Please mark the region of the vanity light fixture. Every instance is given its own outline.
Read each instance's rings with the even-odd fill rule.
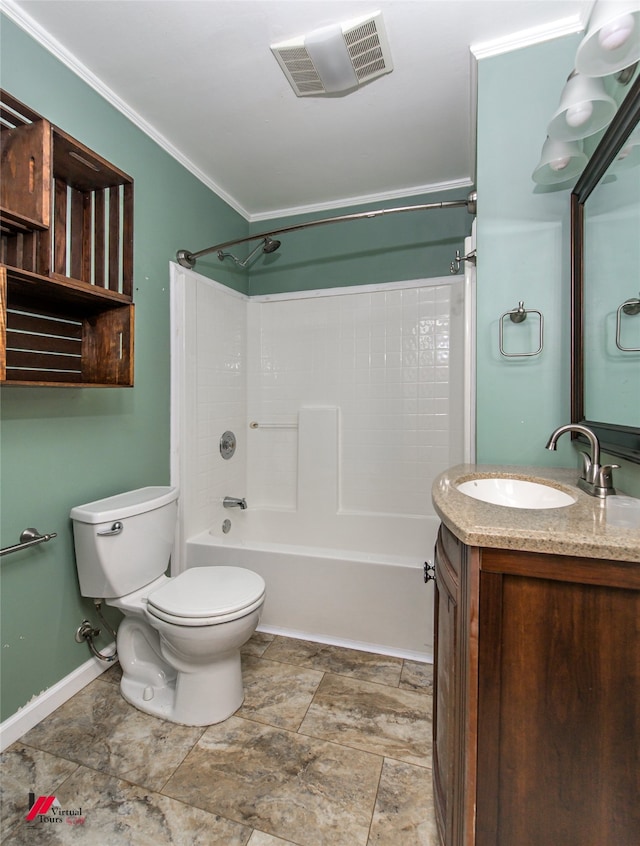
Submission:
[[[587,162],[587,156],[583,151],[580,143],[576,141],[562,141],[548,137],[542,147],[541,159],[532,175],[533,181],[541,185],[551,185],[565,182],[574,179],[581,173]]]
[[[636,0],[609,0],[605,2],[599,1],[594,7],[589,23],[587,33],[578,48],[575,64],[577,71],[591,77],[603,77],[620,71],[640,60],[640,2]]]
[[[532,173],[533,182],[544,185],[561,184],[579,175],[589,159],[582,149],[582,140],[592,138],[609,126],[618,109],[617,92],[635,78],[640,60],[640,0],[597,0],[592,10],[587,33],[578,47],[575,60],[575,68],[569,76],[562,92],[559,105],[547,127],[547,138],[543,146],[540,162]],[[630,142],[619,154],[613,168],[632,167],[637,163],[640,155],[637,143]],[[610,77],[607,89],[603,77]],[[614,97],[608,93],[614,88]]]
[[[615,114],[617,107],[615,100],[606,93],[603,80],[597,78],[589,77],[573,71],[564,86],[559,105],[548,126],[547,130],[549,137],[562,141],[573,141],[585,138],[596,133],[607,126]]]

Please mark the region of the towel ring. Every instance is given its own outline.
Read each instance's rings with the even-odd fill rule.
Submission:
[[[634,316],[640,314],[640,298],[631,298],[622,303],[617,309],[616,324],[616,345],[618,349],[624,352],[640,352],[640,347],[626,347],[622,345],[621,338],[621,327],[622,313],[629,316]]]
[[[544,319],[542,314],[539,310],[533,309],[525,309],[523,301],[520,301],[517,309],[503,313],[500,318],[499,323],[499,350],[501,355],[505,357],[529,357],[537,355],[543,350]],[[539,340],[538,347],[535,351],[520,353],[509,353],[504,348],[504,319],[508,316],[513,323],[521,323],[525,321],[528,314],[538,314],[539,320]]]

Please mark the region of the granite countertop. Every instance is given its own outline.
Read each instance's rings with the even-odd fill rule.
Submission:
[[[432,499],[437,513],[446,526],[467,545],[635,562],[640,563],[640,530],[607,525],[606,503],[579,490],[576,485],[578,474],[577,469],[516,466],[461,464],[450,468],[435,479],[432,489]],[[479,475],[520,479],[545,482],[569,493],[576,499],[575,503],[565,507],[546,509],[522,509],[490,504],[465,495],[456,489],[456,484]]]

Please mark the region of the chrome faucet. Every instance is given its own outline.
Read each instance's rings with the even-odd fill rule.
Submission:
[[[247,509],[247,503],[245,498],[241,498],[226,496],[223,500],[223,507],[228,508],[238,507],[242,510]]]
[[[594,432],[586,426],[579,424],[567,424],[556,429],[552,434],[546,446],[547,450],[556,451],[558,438],[566,432],[572,431],[582,434],[588,439],[591,449],[591,455],[581,451],[581,475],[577,482],[578,487],[590,495],[602,498],[616,493],[613,483],[613,470],[620,467],[616,464],[600,466],[600,444]]]

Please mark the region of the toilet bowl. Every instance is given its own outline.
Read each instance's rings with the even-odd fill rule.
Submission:
[[[122,671],[121,692],[124,699],[142,711],[180,724],[201,726],[221,722],[237,710],[243,701],[240,649],[256,629],[265,598],[265,583],[258,574],[240,567],[212,566],[189,569],[172,578],[165,575],[173,544],[178,491],[169,487],[147,487],[72,508],[77,567],[82,595],[98,599],[120,609],[125,615],[117,632],[117,649]]]

